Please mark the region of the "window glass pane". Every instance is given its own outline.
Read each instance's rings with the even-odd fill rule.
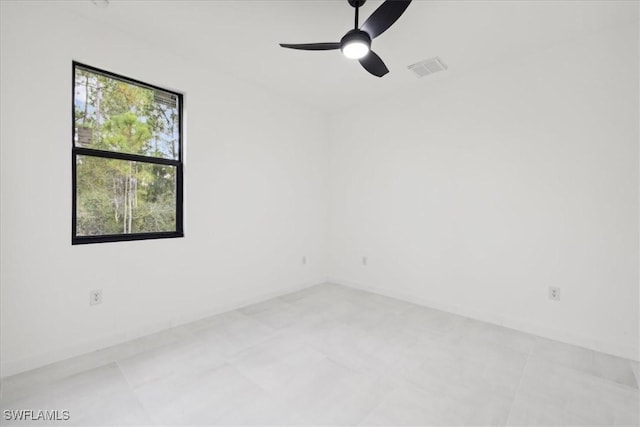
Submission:
[[[77,236],[94,236],[116,234],[167,232],[176,232],[176,184],[177,168],[173,166],[145,163],[89,156],[76,155],[76,232]]]
[[[75,77],[74,98],[75,127],[74,142],[75,146],[88,148],[172,159],[179,159],[179,100],[176,94],[132,83],[78,67],[76,67]]]

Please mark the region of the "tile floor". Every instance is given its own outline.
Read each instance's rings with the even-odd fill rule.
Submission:
[[[639,426],[638,363],[346,287],[325,284],[113,347],[2,380],[2,425],[26,425],[4,420],[4,410],[23,409],[70,410],[70,421],[53,421],[53,425],[475,425],[620,425]],[[47,425],[39,420],[32,425]]]

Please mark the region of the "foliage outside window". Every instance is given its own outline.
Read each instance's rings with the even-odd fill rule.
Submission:
[[[73,187],[72,244],[174,237],[183,237],[182,212],[182,95],[177,93],[78,63],[73,62]]]

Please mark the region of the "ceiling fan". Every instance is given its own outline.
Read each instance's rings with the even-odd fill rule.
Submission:
[[[373,12],[360,28],[358,28],[359,9],[367,0],[348,0],[349,4],[355,8],[355,24],[354,29],[347,32],[342,38],[340,42],[330,43],[284,44],[280,44],[281,47],[293,49],[315,51],[340,49],[347,58],[358,59],[361,65],[370,73],[378,77],[382,77],[389,71],[380,57],[370,49],[372,40],[387,30],[404,12],[412,0],[387,0]]]

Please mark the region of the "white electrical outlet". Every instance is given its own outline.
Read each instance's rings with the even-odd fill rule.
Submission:
[[[101,289],[97,289],[99,290],[94,290],[90,291],[90,305],[94,305],[101,304],[103,300],[103,293]]]
[[[305,265],[307,264],[307,258],[306,256],[302,256],[302,264]]]
[[[366,256],[363,256],[362,258],[362,262],[363,266],[367,266],[368,262],[368,260]]]
[[[548,296],[550,300],[560,301],[560,288],[558,287],[549,287]]]

